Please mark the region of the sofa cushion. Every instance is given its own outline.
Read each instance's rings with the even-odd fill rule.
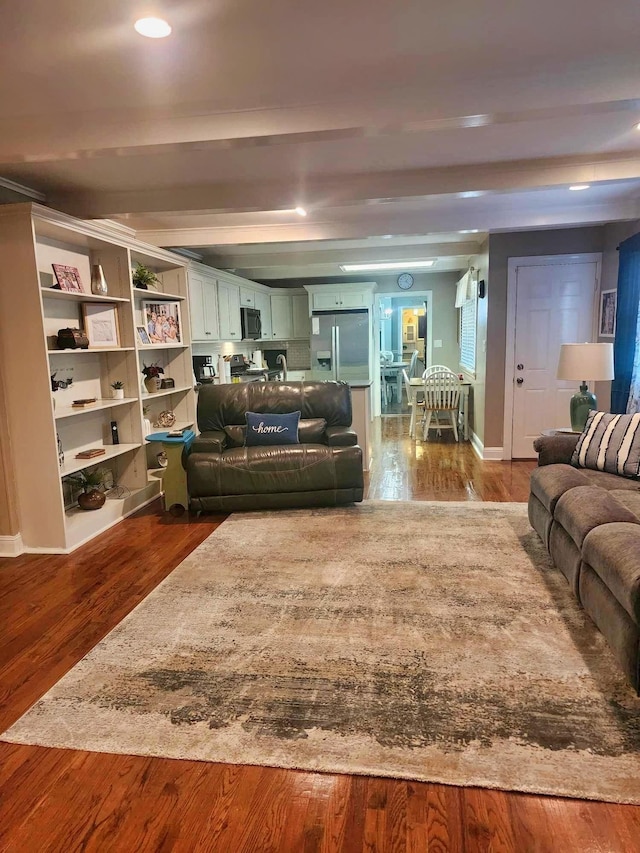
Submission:
[[[640,524],[620,523],[602,524],[590,532],[583,542],[583,561],[590,566],[638,626],[640,623]]]
[[[586,536],[591,530],[600,525],[612,522],[622,522],[635,523],[640,521],[632,512],[614,498],[610,492],[591,486],[578,486],[567,491],[558,499],[554,513],[554,518],[564,529],[576,545],[580,549]]]
[[[299,444],[298,429],[301,412],[297,411],[282,414],[246,412],[246,426],[245,443],[247,447]]]
[[[640,414],[626,415],[592,411],[589,415],[583,432],[579,439],[572,457],[572,464],[578,467],[593,469],[627,477],[638,478],[640,474]]]
[[[609,494],[636,516],[636,517],[640,523],[640,491],[633,491],[626,489],[621,489],[619,490],[611,490]]]
[[[549,513],[553,515],[556,503],[562,494],[569,489],[579,486],[589,485],[589,481],[582,472],[566,464],[551,464],[534,470],[531,475],[530,482],[531,492],[535,495]]]
[[[587,469],[580,469],[580,473],[586,478],[591,485],[599,487],[608,491],[615,490],[626,490],[640,494],[640,481],[628,479],[615,474],[611,474],[606,472]]]

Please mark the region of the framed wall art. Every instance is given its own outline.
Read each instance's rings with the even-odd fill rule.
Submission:
[[[120,346],[116,304],[83,303],[84,330],[89,340],[89,346],[96,349],[101,348],[112,348]]]
[[[173,345],[183,343],[180,309],[180,303],[176,301],[144,301],[141,306],[146,330],[151,344],[162,345]]]
[[[143,345],[150,345],[151,343],[147,329],[145,326],[137,326],[137,331],[139,342]]]
[[[617,298],[617,289],[606,290],[601,292],[600,304],[599,333],[599,337],[611,338],[615,338]]]

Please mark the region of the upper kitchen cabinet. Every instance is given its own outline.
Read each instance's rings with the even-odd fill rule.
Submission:
[[[204,342],[218,340],[219,332],[218,300],[216,279],[206,273],[202,273],[197,267],[189,268],[188,276],[189,294],[191,313],[191,329],[193,341]]]
[[[241,326],[240,303],[240,288],[238,285],[223,281],[218,281],[219,334],[222,341],[239,341],[242,337]]]
[[[260,311],[262,333],[261,340],[273,340],[271,301],[269,292],[257,291],[252,293],[254,300],[254,307]]]
[[[241,307],[246,307],[257,308],[255,300],[256,292],[255,290],[240,286],[240,301]]]
[[[373,301],[373,292],[376,283],[366,283],[366,285],[341,286],[325,285],[309,285],[304,287],[308,291],[312,310],[344,310],[358,308],[371,308]]]
[[[311,329],[309,306],[309,301],[306,291],[299,293],[294,293],[291,298],[292,304],[293,339],[310,339]]]
[[[275,340],[285,340],[293,337],[293,320],[292,301],[289,293],[272,294],[270,298],[271,304],[272,332],[271,338]]]

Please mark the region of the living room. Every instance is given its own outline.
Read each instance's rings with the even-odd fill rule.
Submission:
[[[0,11],[0,554],[2,657],[0,835],[2,850],[468,850],[640,850],[640,713],[633,646],[638,616],[634,561],[625,575],[636,526],[635,479],[569,464],[577,436],[545,435],[538,466],[538,436],[570,427],[570,398],[585,378],[601,411],[622,413],[609,377],[556,378],[560,338],[553,338],[545,375],[558,411],[517,401],[534,379],[516,356],[518,336],[540,305],[520,320],[522,271],[563,269],[590,276],[582,301],[584,341],[620,349],[621,334],[603,318],[629,270],[619,261],[640,229],[640,113],[637,96],[637,4],[548,3],[510,9],[496,3],[388,8],[355,1],[312,9],[284,0],[266,7],[196,3],[80,5],[59,0]],[[401,307],[412,293],[425,305],[424,367],[442,363],[468,384],[468,442],[431,429],[411,436],[409,413],[381,418],[379,300]],[[345,295],[370,322],[370,386],[304,392],[311,383],[314,296]],[[224,356],[264,350],[285,350],[292,392],[269,392],[270,382],[192,384],[192,355]],[[249,399],[262,415],[268,405],[301,410],[297,448],[247,447],[244,420]],[[229,307],[235,299],[269,318],[270,337],[244,337]],[[320,471],[293,506],[286,487],[296,452]],[[193,428],[197,433],[187,460],[181,445],[147,440],[153,431]],[[111,471],[93,490],[107,499],[99,509],[80,510],[75,502],[101,468]],[[256,503],[237,501],[236,459],[251,450],[257,467],[241,471]],[[473,308],[471,339],[459,302],[461,279]],[[392,349],[407,359],[413,340],[396,338]],[[546,316],[579,316],[560,300]],[[57,346],[62,331],[71,331],[75,349]],[[591,475],[618,478],[607,493]],[[368,471],[357,461],[362,445],[370,447]],[[460,363],[461,345],[471,340],[472,360]],[[200,424],[199,397],[211,406]]]

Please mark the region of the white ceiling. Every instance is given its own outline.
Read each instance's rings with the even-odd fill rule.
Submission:
[[[640,217],[640,100],[638,91],[640,6],[635,0],[617,0],[614,8],[600,0],[539,0],[534,4],[506,4],[500,0],[389,4],[358,0],[328,0],[316,5],[290,0],[250,3],[245,0],[158,0],[175,31],[167,41],[142,40],[131,24],[149,5],[129,0],[79,4],[73,0],[26,0],[0,8],[0,176],[45,193],[48,204],[81,216],[117,218],[157,244],[192,247],[209,260],[259,278],[336,274],[340,260],[428,257],[437,249],[438,269],[461,269],[484,235],[458,235],[461,229],[499,230],[587,224]],[[591,182],[591,190],[573,194],[569,184]],[[310,214],[303,220],[291,211],[302,203]]]

